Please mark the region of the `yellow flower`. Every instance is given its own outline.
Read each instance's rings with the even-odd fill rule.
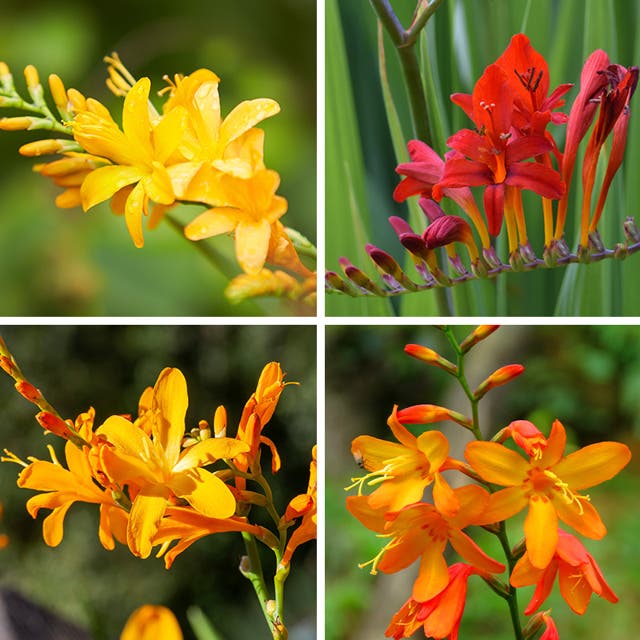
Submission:
[[[177,621],[173,613],[166,607],[150,605],[144,605],[136,610],[129,618],[121,635],[119,640],[183,640],[183,636]]]
[[[144,393],[141,408],[150,400],[150,406],[134,424],[122,416],[111,416],[95,433],[105,438],[107,443],[101,447],[100,456],[103,470],[112,482],[128,486],[132,502],[126,539],[133,554],[144,558],[150,555],[153,539],[167,507],[174,496],[186,500],[196,511],[213,518],[228,518],[235,513],[236,501],[231,491],[222,480],[201,467],[223,458],[232,458],[248,450],[250,445],[237,440],[223,437],[204,440],[182,451],[181,444],[185,430],[185,417],[188,401],[186,383],[183,375],[178,369],[166,368],[160,374],[153,390],[153,397],[149,399],[149,392]]]
[[[276,171],[262,169],[246,180],[225,174],[220,177],[220,189],[226,205],[212,208],[199,215],[185,227],[185,236],[192,240],[199,240],[221,234],[234,232],[236,256],[241,267],[248,274],[258,274],[264,266],[267,257],[272,231],[272,227],[287,210],[287,202],[285,198],[275,195],[281,179]]]
[[[112,161],[112,165],[99,168],[87,175],[81,187],[82,204],[85,211],[97,204],[108,199],[125,187],[134,185],[127,197],[125,207],[125,218],[128,230],[136,246],[141,247],[144,243],[142,232],[142,215],[147,212],[148,199],[163,205],[172,204],[176,198],[170,175],[170,164],[177,164],[170,159],[182,141],[186,125],[187,113],[184,108],[177,107],[162,117],[150,111],[149,100],[150,82],[148,78],[142,78],[131,88],[124,101],[122,130],[117,126],[107,108],[96,100],[88,99],[84,108],[75,115],[73,126],[74,138],[88,153]]]

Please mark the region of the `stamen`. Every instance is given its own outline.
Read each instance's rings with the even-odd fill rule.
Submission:
[[[554,486],[560,489],[562,493],[562,497],[566,504],[576,503],[579,511],[579,515],[583,515],[584,511],[581,500],[584,500],[590,503],[590,499],[589,495],[583,496],[575,493],[569,488],[568,484],[561,480],[552,472],[546,469],[543,473],[554,482]]]
[[[30,465],[19,458],[12,452],[5,448],[3,452],[7,455],[0,458],[0,462],[12,462],[17,464],[25,468]]]
[[[385,552],[393,548],[399,544],[399,539],[394,539],[383,547],[377,555],[372,559],[364,563],[358,564],[359,568],[363,568],[369,565],[372,565],[371,572],[370,570],[371,575],[377,575],[377,567],[383,556]],[[390,537],[391,534],[379,534],[378,537]]]

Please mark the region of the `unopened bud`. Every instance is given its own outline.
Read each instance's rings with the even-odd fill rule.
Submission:
[[[43,399],[42,393],[32,384],[25,380],[20,380],[15,383],[15,388],[24,398],[33,403],[36,404]]]
[[[36,415],[36,419],[45,430],[65,439],[69,439],[73,434],[68,423],[67,423],[57,416],[49,412],[43,411]]]
[[[200,441],[201,441],[211,438],[211,430],[206,420],[200,420],[198,428],[198,437]]]
[[[16,371],[16,367],[14,363],[10,357],[3,354],[0,358],[0,366],[8,375],[12,376]]]
[[[5,62],[0,62],[0,80],[1,80],[8,76],[11,76],[10,70],[8,66]]]
[[[277,607],[275,600],[267,600],[265,604],[265,609],[268,615],[272,616],[276,613]]]
[[[524,371],[524,367],[519,364],[514,364],[502,367],[494,372],[486,379],[481,383],[474,393],[475,398],[478,399],[484,396],[487,392],[496,387],[506,384],[518,376]]]
[[[73,149],[77,149],[77,144],[73,141],[54,139],[47,140],[40,140],[22,145],[19,149],[19,153],[24,156],[32,157],[44,155],[50,155],[58,153],[62,153]]]
[[[470,420],[461,414],[447,408],[435,405],[425,404],[421,404],[408,407],[397,412],[397,419],[403,424],[430,424],[447,420],[451,420],[467,428],[471,428],[472,425]]]
[[[473,261],[477,260],[479,256],[477,247],[475,243],[470,225],[463,219],[457,216],[449,215],[439,217],[431,223],[425,232],[424,237],[425,242],[428,248],[434,248],[447,245],[456,242],[461,242],[466,246]]]
[[[589,241],[591,248],[597,252],[601,252],[605,251],[605,247],[598,231],[597,230],[589,233]]]
[[[86,104],[86,99],[84,95],[75,89],[70,88],[67,93],[67,97],[72,111],[79,111],[84,109]]]
[[[624,232],[626,237],[628,241],[632,243],[636,243],[640,242],[640,231],[634,218],[632,217],[626,217],[624,224]]]
[[[547,445],[547,439],[532,422],[525,420],[516,420],[509,424],[503,431],[507,432],[507,437],[512,437],[515,443],[520,447],[531,457],[536,459],[540,458]]]
[[[24,74],[28,89],[34,89],[40,86],[40,81],[38,72],[36,68],[32,65],[28,65],[24,70]]]
[[[10,131],[29,130],[39,119],[27,116],[20,116],[16,117],[8,117],[0,118],[0,130]]]
[[[500,327],[500,325],[480,325],[469,334],[462,342],[460,346],[463,353],[467,352],[479,342],[485,339]]]
[[[67,112],[68,99],[65,87],[60,77],[55,74],[51,74],[48,79],[49,87],[54,103],[60,112]]]
[[[355,295],[351,289],[342,279],[337,273],[332,271],[328,271],[325,275],[325,281],[327,286],[329,290],[335,290],[340,291],[349,295]]]
[[[457,375],[458,371],[458,367],[430,348],[415,344],[407,344],[404,349],[405,353],[415,358],[428,364],[436,366],[444,370],[453,375]]]
[[[376,295],[384,295],[380,288],[369,278],[370,277],[350,262],[347,258],[341,257],[339,262],[347,278],[355,284],[365,290],[375,294]]]
[[[544,618],[544,613],[540,612],[541,613],[537,613],[530,617],[526,625],[523,630],[523,637],[529,640],[537,637],[538,633],[545,623]]]
[[[628,250],[627,246],[621,243],[617,243],[614,249],[614,258],[622,260],[626,258],[628,254]]]

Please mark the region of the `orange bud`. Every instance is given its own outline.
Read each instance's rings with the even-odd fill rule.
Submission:
[[[447,420],[451,420],[467,428],[471,428],[471,421],[461,414],[447,408],[435,405],[425,404],[421,404],[408,407],[397,412],[397,419],[403,424],[428,424]]]
[[[45,430],[65,439],[68,439],[73,436],[72,432],[69,425],[59,417],[49,412],[43,411],[36,415],[36,418],[39,423]]]
[[[483,340],[490,335],[500,327],[500,325],[480,325],[470,334],[464,339],[460,346],[463,353],[468,351],[479,342]]]
[[[0,366],[7,374],[11,376],[15,373],[16,369],[15,365],[10,357],[5,355],[0,355]]]
[[[494,372],[486,379],[479,386],[474,393],[474,396],[478,399],[484,396],[487,392],[496,387],[507,383],[521,374],[524,370],[524,366],[517,364],[513,364],[502,367]]]
[[[216,438],[220,437],[224,437],[226,435],[227,421],[227,414],[226,410],[224,406],[220,405],[215,411],[213,424],[214,428],[214,433]]]
[[[25,380],[19,380],[14,385],[16,389],[24,398],[33,403],[36,404],[43,399],[42,393],[32,384]]]
[[[520,446],[530,457],[539,458],[546,447],[547,443],[547,439],[532,422],[524,420],[515,420],[504,429],[510,432],[510,435],[519,447]]]
[[[55,104],[58,109],[66,112],[68,101],[67,93],[64,85],[60,77],[55,74],[51,74],[48,79],[50,91]]]
[[[75,143],[71,141],[52,139],[45,139],[32,142],[23,145],[19,148],[19,152],[21,155],[30,157],[53,154],[66,151],[77,147]]]
[[[452,363],[430,348],[415,344],[407,344],[404,349],[405,353],[428,364],[436,366],[454,375],[456,375],[458,371],[457,366]]]

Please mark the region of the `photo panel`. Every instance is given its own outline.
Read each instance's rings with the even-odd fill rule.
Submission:
[[[634,550],[639,519],[635,506],[639,480],[637,462],[632,456],[638,445],[638,384],[640,380],[640,328],[636,326],[422,326],[330,326],[326,339],[326,469],[326,640],[357,640],[374,637],[407,638],[462,638],[576,637],[591,639],[628,636],[635,623],[634,597],[640,576]]]
[[[42,637],[44,623],[56,637],[82,640],[166,638],[170,640],[243,637],[314,638],[316,627],[316,327],[289,326],[6,326],[1,330],[0,431],[3,454],[0,475],[3,514],[0,522],[3,568],[1,587],[3,637]]]

